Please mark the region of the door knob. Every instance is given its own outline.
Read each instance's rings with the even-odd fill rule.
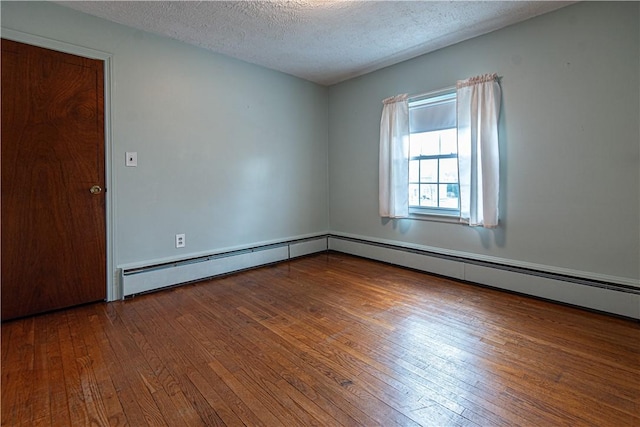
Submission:
[[[91,195],[92,194],[100,194],[102,192],[102,188],[100,186],[96,185],[95,185],[90,188]]]

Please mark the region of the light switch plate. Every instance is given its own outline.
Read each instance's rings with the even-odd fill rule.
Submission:
[[[125,165],[128,167],[136,167],[137,165],[137,152],[126,152],[126,160]]]

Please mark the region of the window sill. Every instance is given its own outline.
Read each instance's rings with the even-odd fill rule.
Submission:
[[[458,212],[444,213],[422,212],[416,209],[417,210],[410,210],[409,217],[410,219],[426,221],[435,222],[439,222],[455,224],[465,224],[460,221]]]

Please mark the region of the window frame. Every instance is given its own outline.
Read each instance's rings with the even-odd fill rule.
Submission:
[[[458,196],[458,208],[440,207],[434,207],[409,205],[409,214],[411,218],[417,219],[450,222],[458,222],[460,214],[460,200]],[[457,99],[456,86],[447,88],[411,97],[408,100],[409,110],[433,103],[440,102],[445,99],[454,99],[457,107]],[[456,153],[429,155],[410,156],[407,161],[416,160],[420,160],[458,158],[457,150]],[[409,192],[409,186],[418,183],[422,183],[421,181],[415,182],[409,179],[408,182],[407,192]],[[449,183],[439,182],[439,161],[438,164],[438,181],[430,184],[440,185]],[[410,128],[409,139],[413,133]],[[459,176],[456,183],[459,187]],[[457,129],[457,122],[456,127],[447,129]],[[415,132],[416,134],[422,132]]]

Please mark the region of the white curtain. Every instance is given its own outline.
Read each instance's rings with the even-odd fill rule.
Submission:
[[[380,127],[379,180],[379,212],[381,217],[398,218],[408,217],[409,213],[408,193],[409,135],[409,111],[406,93],[383,100],[383,109]]]
[[[500,109],[501,91],[496,74],[488,74],[457,82],[457,116],[460,195],[460,221],[473,226],[491,228],[498,227],[499,175],[498,122]]]

